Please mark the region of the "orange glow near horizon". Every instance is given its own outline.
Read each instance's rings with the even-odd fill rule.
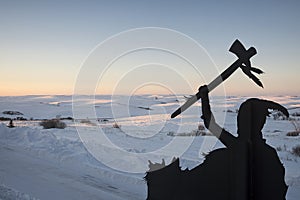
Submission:
[[[10,85],[10,87],[4,87],[7,85],[5,84],[0,87],[0,96],[14,96],[37,95],[72,95],[74,87],[59,88],[61,87],[48,87],[45,89],[44,85],[37,86],[37,85],[34,86],[30,84],[29,86],[25,85],[19,86],[21,85]],[[289,88],[289,90],[283,90],[283,88],[279,88],[280,85],[275,84],[276,88],[271,89],[267,84],[264,89],[252,86],[246,83],[242,83],[237,87],[233,87],[234,83],[230,83],[224,86],[225,95],[230,96],[232,95],[237,96],[250,96],[273,95],[300,95],[298,88]],[[156,95],[161,94],[171,94],[171,91],[165,88],[159,86],[155,86],[151,85],[152,86],[147,86],[139,88],[138,87],[136,91],[132,91],[133,94],[143,95],[144,94],[152,94]],[[122,95],[133,95],[121,92],[114,93],[111,87],[103,89],[97,90],[96,94],[101,95],[119,94]],[[221,88],[219,88],[212,92],[212,95],[224,95],[224,92],[220,92]],[[186,94],[183,91],[182,94]],[[197,91],[197,88],[194,90]]]
[[[240,74],[235,75],[224,83],[224,88],[220,85],[214,92],[213,90],[212,95],[219,95],[250,96],[273,95],[291,95],[295,96],[300,95],[300,92],[298,86],[295,82],[290,80],[296,80],[295,77],[288,77],[280,79],[280,75],[276,76],[272,79],[268,76],[260,78],[264,85],[264,89],[257,86],[252,81],[247,79]],[[68,84],[61,81],[52,82],[48,80],[48,82],[40,82],[42,81],[34,82],[35,81],[28,82],[16,81],[12,83],[11,81],[2,82],[0,86],[0,96],[12,96],[35,95],[72,95],[74,91],[74,85],[73,81],[68,81]],[[128,89],[123,91],[121,87],[115,92],[112,84],[107,84],[106,83],[107,87],[98,87],[95,94],[100,94],[107,95],[112,94],[131,95],[131,93],[138,94],[170,94],[172,93],[169,89],[155,84],[142,86],[133,87],[131,88],[136,88],[135,91],[129,91],[130,94],[128,94]],[[192,92],[189,92],[183,88],[179,93],[184,94],[189,94]],[[198,87],[196,84],[191,87],[196,88],[191,91],[197,92]],[[296,74],[293,76],[297,76]]]
[[[35,95],[53,95],[66,94],[64,95],[72,94],[73,92],[73,88],[69,87],[70,88],[60,88],[56,86],[54,87],[44,87],[47,85],[43,84],[36,85],[34,84],[22,84],[24,85],[16,84],[5,84],[0,86],[0,96],[16,96]]]

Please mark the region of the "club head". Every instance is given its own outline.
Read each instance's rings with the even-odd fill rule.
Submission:
[[[259,74],[263,73],[263,71],[259,69],[255,68],[251,66],[250,58],[256,54],[258,53],[254,47],[250,47],[247,51],[245,48],[242,43],[238,40],[235,40],[231,47],[230,47],[229,51],[233,53],[240,59],[242,63],[241,68],[244,73],[258,85],[261,87],[263,87],[263,85],[259,79],[255,76],[253,75],[251,71],[252,71]]]
[[[247,67],[251,67],[250,58],[258,53],[254,47],[250,47],[247,51],[245,48],[242,43],[238,40],[235,40],[233,44],[231,46],[229,50],[231,52],[235,54]]]

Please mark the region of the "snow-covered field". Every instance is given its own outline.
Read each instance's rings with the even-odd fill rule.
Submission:
[[[8,121],[1,121],[0,126],[0,199],[145,199],[147,190],[144,179],[144,173],[148,168],[148,160],[159,163],[163,158],[168,164],[174,156],[179,157],[182,168],[192,168],[202,162],[204,154],[214,149],[222,146],[215,137],[209,135],[203,136],[188,136],[197,132],[198,125],[202,123],[199,118],[200,114],[199,103],[193,106],[182,115],[174,119],[170,119],[170,114],[182,104],[186,99],[182,96],[175,97],[170,95],[112,96],[99,95],[94,98],[89,96],[61,96],[32,96],[0,97],[0,117],[13,118],[21,117],[28,120],[13,120],[15,128],[7,128]],[[278,154],[286,170],[285,180],[289,186],[287,200],[298,200],[300,196],[300,158],[292,153],[292,148],[300,144],[300,136],[286,136],[287,132],[296,130],[291,121],[286,120],[274,119],[273,115],[268,119],[263,131],[264,137],[270,145],[277,149]],[[247,97],[236,97],[232,96],[225,99],[220,97],[212,97],[211,102],[213,111],[219,124],[223,126],[232,133],[236,133],[236,110]],[[295,125],[300,124],[299,117],[295,115],[300,112],[300,97],[292,96],[260,97],[275,101],[289,108],[290,115],[294,113]],[[64,129],[44,129],[38,124],[44,119],[51,119],[60,117],[68,126]],[[17,111],[21,113],[8,113],[4,111]],[[67,120],[68,116],[74,120]],[[115,128],[117,124],[120,128]]]

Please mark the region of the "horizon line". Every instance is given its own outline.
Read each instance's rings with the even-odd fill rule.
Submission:
[[[0,97],[13,97],[32,96],[72,96],[76,95],[81,96],[133,96],[152,95],[162,95],[168,96],[172,95],[177,96],[190,96],[195,94],[180,93],[178,94],[173,94],[155,93],[144,93],[132,95],[128,94],[121,93],[119,94],[111,94],[107,93],[99,94],[70,94],[64,93],[66,94],[60,93],[54,94],[48,93],[50,94],[25,94],[7,95],[1,95],[0,93]],[[216,96],[218,97],[222,96],[227,97],[233,96],[242,97],[261,96],[278,96],[278,97],[282,96],[286,96],[299,97],[300,95],[294,94],[263,94],[257,93],[259,94],[232,94],[224,95],[212,94],[209,96]]]

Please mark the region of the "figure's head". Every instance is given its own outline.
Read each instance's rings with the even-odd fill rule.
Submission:
[[[262,137],[261,132],[262,129],[266,121],[266,117],[270,114],[268,110],[269,109],[277,110],[281,112],[288,117],[289,115],[287,109],[279,104],[272,101],[264,100],[254,98],[246,100],[244,103],[241,104],[238,114],[237,120],[238,126],[238,130],[239,138],[246,140],[250,139],[260,138]]]

